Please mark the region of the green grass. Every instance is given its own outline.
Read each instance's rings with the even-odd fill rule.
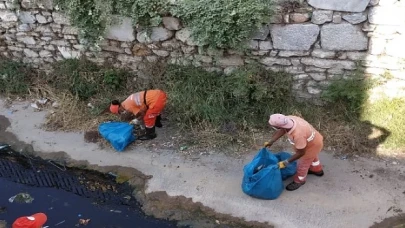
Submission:
[[[32,81],[32,78],[35,72],[30,69],[25,64],[18,62],[10,61],[12,60],[0,59],[0,93],[11,95],[19,95],[23,94],[25,95],[29,92],[29,87]]]
[[[376,101],[375,103],[366,105],[363,112],[362,117],[363,121],[370,121],[371,124],[384,128],[390,132],[390,136],[386,140],[383,145],[387,148],[392,149],[405,148],[405,126],[404,128],[405,120],[405,99],[398,99],[400,98],[392,99],[384,98]]]
[[[284,73],[277,73],[268,71],[261,67],[256,65],[251,65],[241,68],[226,76],[222,74],[214,72],[208,72],[201,68],[177,66],[173,65],[169,65],[165,75],[165,89],[169,94],[168,107],[171,116],[178,121],[180,127],[188,127],[208,124],[215,128],[226,126],[241,130],[256,127],[261,127],[266,126],[266,122],[268,117],[272,112],[279,111],[283,104],[291,100],[290,90],[292,80]]]

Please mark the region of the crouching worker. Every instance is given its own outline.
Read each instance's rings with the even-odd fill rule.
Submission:
[[[139,122],[143,120],[146,129],[146,133],[138,138],[140,140],[150,140],[156,138],[155,127],[162,127],[161,120],[161,113],[164,108],[166,104],[167,97],[166,93],[160,90],[147,90],[138,92],[131,95],[125,100],[121,103],[117,100],[112,100],[110,107],[110,111],[115,114],[122,114],[125,112],[129,112],[136,116],[133,122]]]
[[[274,114],[270,116],[269,123],[276,131],[269,142],[265,142],[265,147],[270,147],[273,143],[286,134],[289,142],[294,146],[295,154],[285,161],[279,162],[279,166],[281,169],[286,167],[290,163],[298,159],[298,163],[297,172],[292,183],[286,186],[286,190],[293,191],[305,184],[307,174],[313,174],[317,176],[323,176],[324,174],[318,155],[323,148],[323,136],[310,124],[302,118],[295,116],[287,116],[280,114]]]

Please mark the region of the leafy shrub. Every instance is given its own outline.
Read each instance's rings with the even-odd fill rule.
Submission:
[[[226,124],[230,123],[236,126],[240,129],[263,126],[270,113],[274,110],[278,110],[282,109],[282,105],[290,100],[291,77],[283,73],[275,73],[255,65],[247,66],[237,70],[231,74],[226,76],[215,72],[208,72],[200,68],[169,65],[166,74],[166,89],[169,94],[169,108],[170,115],[180,122],[182,126],[190,126],[207,123],[217,127]]]
[[[330,103],[337,104],[343,104],[346,108],[350,115],[354,115],[357,119],[360,116],[362,109],[368,98],[368,91],[375,83],[369,79],[360,77],[362,76],[357,74],[352,77],[347,79],[337,80],[330,84],[327,88],[322,94],[323,99]]]
[[[193,39],[201,44],[207,44],[213,47],[228,48],[240,48],[240,44],[249,38],[252,32],[258,28],[264,23],[268,23],[272,12],[270,7],[272,1],[264,0],[246,0],[242,1],[238,0],[188,0],[186,1],[181,1],[178,6],[172,9],[172,13],[183,20],[186,25],[191,28]]]
[[[49,79],[48,77],[48,82],[55,88],[61,90],[68,90],[68,91],[82,100],[87,100],[97,94],[102,94],[103,96],[107,96],[111,95],[115,92],[122,90],[126,88],[127,79],[129,74],[122,70],[113,69],[107,68],[109,67],[102,68],[91,62],[83,60],[72,59],[68,59],[55,64],[53,73]]]
[[[166,13],[168,9],[168,4],[166,1],[156,0],[105,0],[101,1],[95,0],[57,0],[56,2],[59,7],[66,12],[70,19],[71,23],[79,29],[81,37],[85,39],[90,44],[94,44],[101,40],[106,31],[106,28],[112,24],[117,22],[115,15],[126,16],[132,18],[134,24],[138,24],[142,26],[157,26],[161,21],[160,15]]]
[[[10,60],[0,60],[0,93],[17,94],[24,94],[28,93],[29,87],[32,80],[32,73],[31,69],[24,64],[19,62],[15,62]]]

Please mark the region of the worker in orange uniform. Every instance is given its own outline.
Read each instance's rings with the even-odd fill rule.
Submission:
[[[115,114],[121,114],[125,112],[132,112],[135,116],[134,122],[143,121],[146,129],[146,133],[138,138],[140,140],[150,140],[156,138],[155,127],[162,127],[161,120],[161,113],[166,105],[167,96],[165,92],[161,90],[147,90],[138,92],[131,95],[125,100],[121,103],[117,100],[112,101],[110,107],[110,111]]]
[[[45,224],[47,220],[47,216],[43,213],[36,213],[36,214],[29,216],[24,216],[17,219],[16,219],[12,225],[12,228],[42,228],[44,224]]]
[[[284,161],[279,162],[279,168],[285,168],[290,163],[299,159],[298,163],[297,172],[294,177],[293,182],[286,186],[286,190],[293,191],[305,184],[307,174],[313,174],[317,176],[323,176],[324,174],[319,158],[319,154],[323,148],[323,136],[310,124],[302,118],[295,116],[287,116],[280,114],[274,114],[270,116],[269,123],[276,131],[273,135],[270,141],[265,143],[265,147],[270,147],[273,143],[286,134],[290,143],[294,146],[295,154],[288,159]]]

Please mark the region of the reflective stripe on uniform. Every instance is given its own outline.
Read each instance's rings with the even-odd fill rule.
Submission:
[[[298,179],[301,181],[305,180],[306,176],[298,176]]]
[[[315,162],[312,162],[312,166],[319,166],[320,165],[320,161],[319,160]]]
[[[315,136],[315,132],[312,128],[311,130],[311,135],[308,139],[307,137],[307,142],[310,142],[314,140]],[[289,143],[293,145],[295,145],[295,144],[289,137],[288,139]]]
[[[142,105],[141,100],[140,94],[139,92],[134,94],[131,96],[131,98],[135,103],[137,106],[141,106]]]

